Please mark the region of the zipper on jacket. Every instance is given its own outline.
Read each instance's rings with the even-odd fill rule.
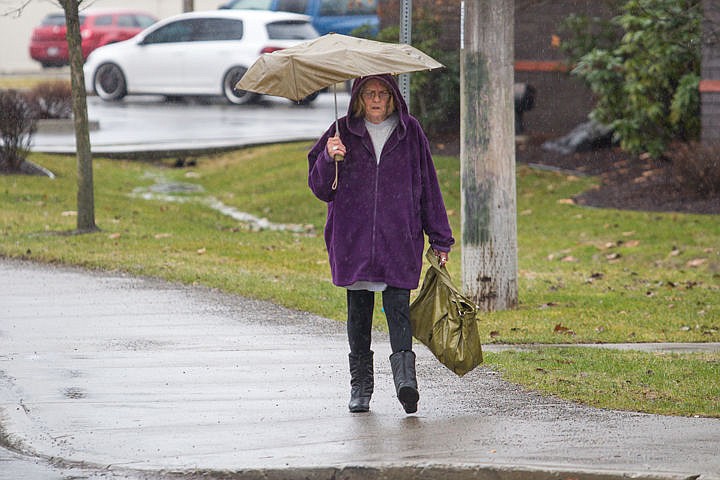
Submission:
[[[379,173],[379,163],[375,158],[375,175],[374,198],[374,204],[372,225],[371,256],[371,264],[374,268],[375,264],[376,236],[377,211],[378,209],[378,195]]]

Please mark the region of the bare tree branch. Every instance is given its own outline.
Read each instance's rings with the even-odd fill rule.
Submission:
[[[12,6],[12,4],[17,3],[12,1],[10,2],[1,2],[4,3],[10,3],[11,5],[7,7],[3,7],[2,13],[0,13],[0,16],[12,16],[19,17],[24,9],[30,2],[32,0],[24,0],[15,6]]]

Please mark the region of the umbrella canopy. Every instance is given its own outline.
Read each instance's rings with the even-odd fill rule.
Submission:
[[[236,85],[236,89],[283,97],[298,101],[317,91],[340,82],[358,77],[386,73],[395,75],[405,73],[442,68],[443,65],[414,47],[406,44],[394,44],[330,33],[313,40],[285,49],[262,55],[250,68]]]

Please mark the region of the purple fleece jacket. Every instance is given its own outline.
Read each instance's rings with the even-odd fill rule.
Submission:
[[[427,234],[431,246],[440,251],[448,251],[454,243],[427,138],[417,120],[409,114],[407,106],[393,77],[389,75],[378,75],[359,78],[354,82],[347,116],[339,120],[340,137],[347,150],[345,160],[339,163],[339,179],[337,189],[331,189],[335,176],[335,162],[326,150],[327,139],[335,134],[334,123],[324,134],[309,152],[309,186],[317,197],[328,204],[325,238],[334,285],[347,286],[361,280],[385,283],[392,287],[414,289],[418,287],[424,251],[424,234]],[[352,106],[364,82],[372,78],[385,82],[393,95],[399,122],[385,144],[378,165],[375,159],[372,141],[366,129],[364,118],[353,116]]]

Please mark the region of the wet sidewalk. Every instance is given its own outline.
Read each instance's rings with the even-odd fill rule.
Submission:
[[[625,478],[718,480],[720,476],[720,419],[669,417],[594,409],[533,394],[505,382],[489,369],[479,368],[460,379],[439,364],[423,346],[416,347],[421,398],[417,415],[406,416],[394,396],[387,337],[375,333],[376,391],[368,414],[347,413],[349,383],[344,325],[330,320],[204,289],[115,274],[0,260],[0,441],[12,450],[0,450],[0,479],[122,478],[361,479],[614,479]]]

